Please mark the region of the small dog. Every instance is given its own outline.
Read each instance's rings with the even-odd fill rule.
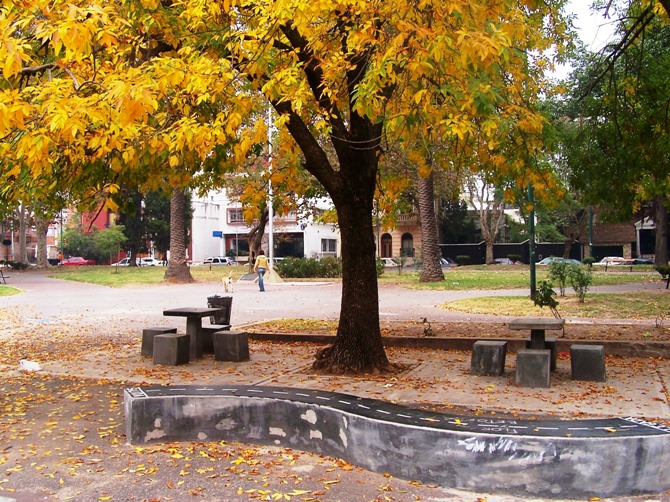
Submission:
[[[233,291],[233,283],[232,279],[231,274],[226,278],[222,278],[222,282],[226,293],[230,292],[231,294]]]

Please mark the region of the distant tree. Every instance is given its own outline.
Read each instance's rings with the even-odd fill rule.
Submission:
[[[460,200],[454,201],[442,200],[439,203],[438,215],[439,229],[442,243],[464,243],[473,242],[477,231],[472,219],[468,217],[467,202]]]

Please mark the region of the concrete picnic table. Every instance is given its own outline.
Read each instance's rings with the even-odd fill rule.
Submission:
[[[529,318],[517,318],[510,321],[509,328],[513,330],[530,330],[530,343],[528,348],[535,349],[546,349],[545,330],[563,330],[565,323],[565,319],[528,317]]]
[[[202,318],[222,313],[224,308],[194,307],[183,307],[181,308],[168,309],[163,311],[164,316],[186,317],[186,332],[190,337],[190,351],[192,356],[197,358],[202,357],[203,351]]]

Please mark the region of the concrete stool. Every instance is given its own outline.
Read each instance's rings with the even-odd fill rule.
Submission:
[[[604,346],[600,345],[591,345],[573,344],[570,349],[571,357],[572,380],[606,382],[606,371]]]
[[[550,387],[550,361],[551,355],[550,350],[544,349],[522,349],[517,352],[516,384],[522,387],[541,387],[546,388]]]
[[[213,339],[214,357],[216,361],[244,361],[249,359],[248,335],[246,332],[224,331],[218,331],[212,334]]]
[[[184,364],[188,364],[190,360],[190,337],[188,334],[169,333],[154,336],[153,361],[154,364],[172,365],[173,366]]]
[[[178,328],[153,327],[143,329],[142,334],[142,338],[141,355],[147,357],[153,357],[154,338],[155,336],[168,333],[176,333]]]
[[[230,330],[231,325],[227,324],[228,325],[210,325],[202,326],[203,350],[203,354],[214,354],[213,341],[213,332],[219,331]]]
[[[545,338],[545,348],[551,351],[551,364],[550,368],[552,372],[556,371],[557,365],[557,357],[556,342],[556,338]],[[531,342],[530,338],[526,342],[526,348],[530,348]]]
[[[471,369],[470,373],[473,375],[495,375],[500,377],[504,372],[507,348],[507,342],[503,341],[489,341],[480,340],[473,343],[473,348],[471,362]]]

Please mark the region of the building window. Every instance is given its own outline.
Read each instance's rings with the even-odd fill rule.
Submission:
[[[414,257],[414,253],[413,238],[412,234],[408,233],[402,234],[401,243],[401,256],[410,257]]]
[[[390,234],[386,233],[381,236],[381,258],[388,258],[392,257],[392,238]]]
[[[337,249],[337,243],[336,239],[321,239],[321,251],[323,254],[336,255]]]
[[[243,213],[241,208],[231,208],[233,209],[228,209],[228,223],[244,223]]]

